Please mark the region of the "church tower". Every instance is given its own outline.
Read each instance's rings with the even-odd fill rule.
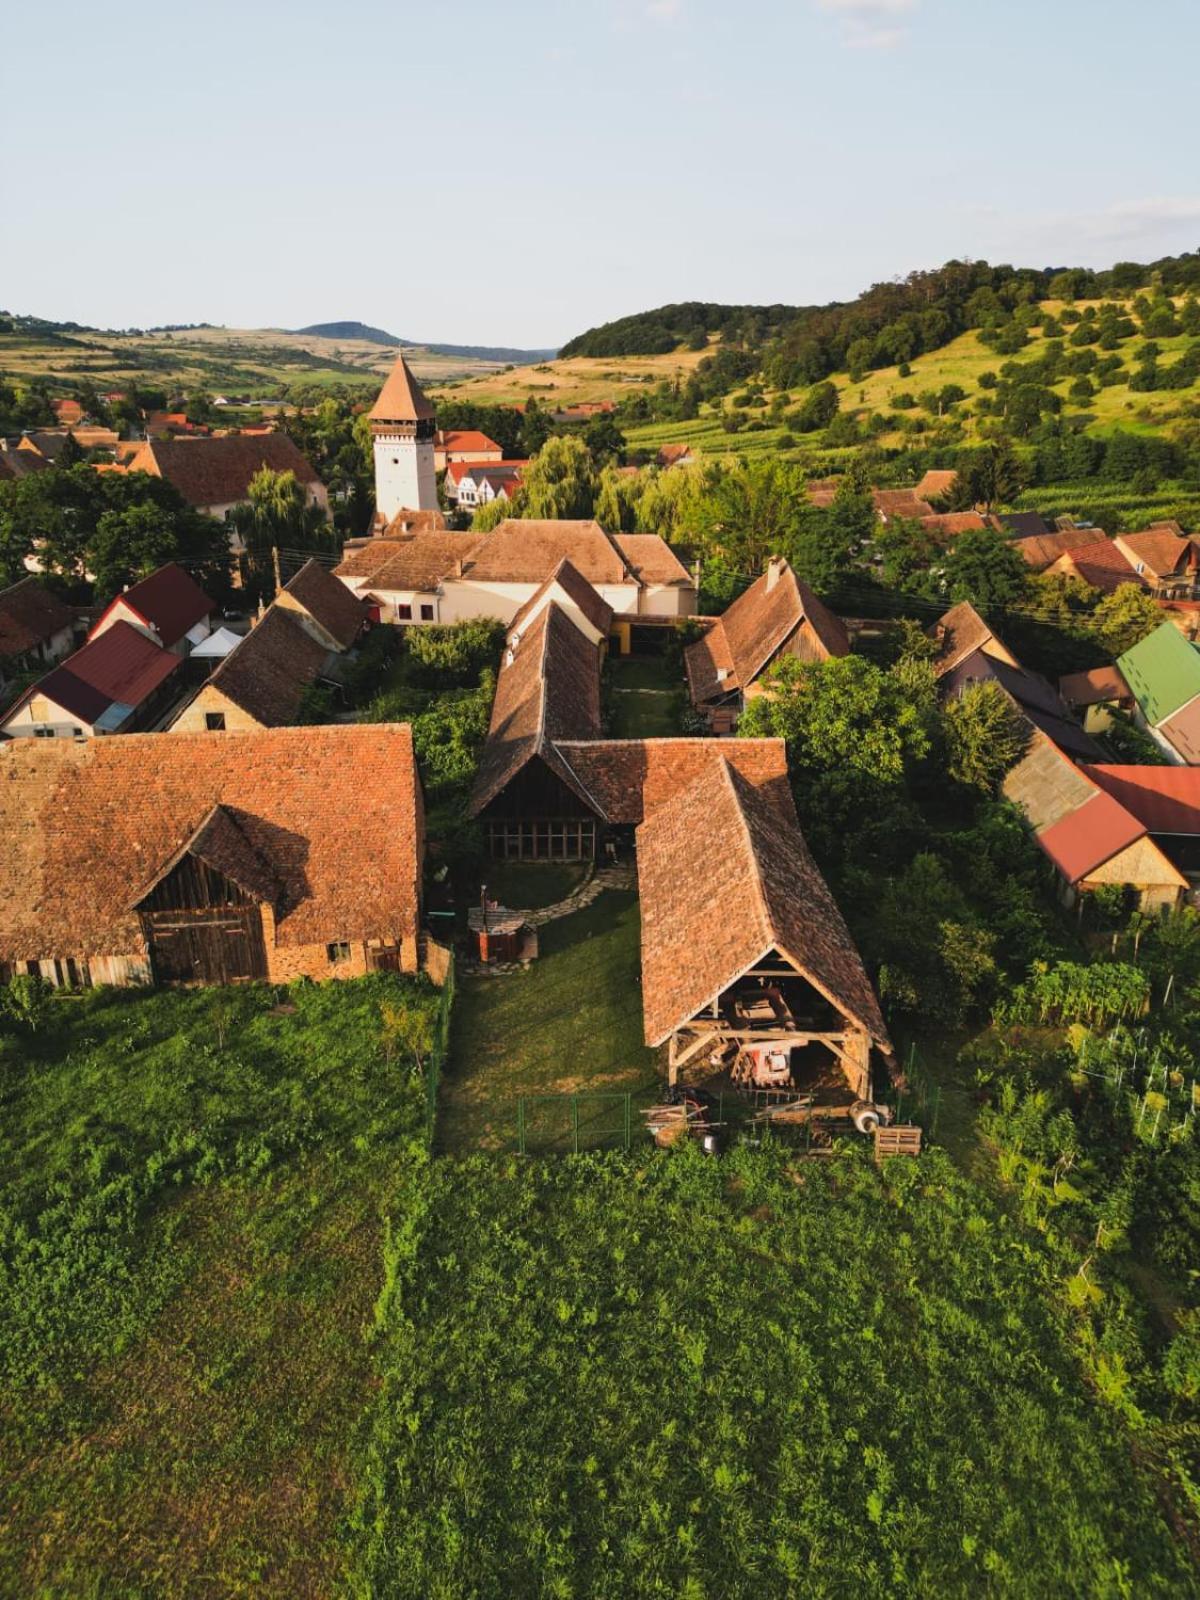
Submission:
[[[435,412],[401,353],[369,415],[373,437],[377,517],[386,525],[402,510],[432,510],[438,507],[434,461]]]

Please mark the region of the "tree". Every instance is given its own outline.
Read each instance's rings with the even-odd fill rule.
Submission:
[[[435,1036],[435,1022],[427,1006],[412,1002],[385,1000],[380,1004],[380,1038],[386,1066],[390,1067],[398,1050],[410,1054],[416,1073],[422,1072],[427,1057],[432,1050]]]
[[[1022,484],[1021,468],[1014,449],[1007,440],[997,440],[973,452],[967,461],[958,465],[958,474],[949,499],[956,510],[977,507],[989,512],[994,504],[1010,503],[1020,491]]]
[[[548,439],[525,473],[520,493],[523,513],[526,517],[541,519],[565,519],[588,518],[593,516],[598,483],[594,461],[586,444],[580,437],[561,436]]]
[[[627,442],[611,413],[602,412],[592,417],[584,429],[583,438],[597,466],[622,462]]]
[[[840,403],[837,388],[828,381],[816,384],[809,392],[802,405],[788,415],[788,425],[800,432],[812,432],[828,426],[838,412]]]
[[[1091,621],[1093,635],[1108,657],[1114,658],[1130,649],[1158,627],[1162,620],[1162,613],[1152,596],[1140,585],[1131,582],[1119,585],[1113,592],[1104,596],[1095,607]]]
[[[906,673],[885,671],[864,657],[851,656],[813,663],[787,656],[769,673],[770,694],[751,699],[738,724],[741,736],[777,735],[787,741],[790,765],[795,773],[819,774],[832,765],[885,785],[900,784],[908,767],[928,755],[935,702],[933,673],[928,664],[914,663]]]
[[[34,974],[16,974],[0,992],[0,1007],[5,1015],[31,1032],[36,1032],[44,1023],[48,1014],[52,987],[41,976]]]
[[[1020,553],[995,529],[987,527],[980,529],[968,529],[959,536],[954,549],[945,564],[946,579],[951,596],[955,601],[968,600],[984,609],[1013,605],[1020,601],[1027,589],[1029,570]]]
[[[1028,726],[1010,698],[996,681],[984,681],[968,685],[960,696],[950,701],[943,714],[943,726],[946,744],[948,773],[957,783],[994,795],[1008,772],[1025,752],[1029,738]]]

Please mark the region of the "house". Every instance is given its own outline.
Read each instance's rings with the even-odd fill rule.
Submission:
[[[675,466],[691,465],[696,459],[692,451],[691,446],[686,443],[669,443],[661,446],[657,452],[654,463],[661,469],[668,469]]]
[[[1104,765],[1086,768],[1088,776],[1142,824],[1154,842],[1188,880],[1194,900],[1200,881],[1200,767]]]
[[[1135,699],[1135,721],[1152,735],[1172,763],[1200,766],[1200,649],[1188,641],[1175,625],[1168,620],[1117,659],[1117,667]]]
[[[215,738],[187,735],[67,742],[22,740],[0,747],[0,828],[6,841],[5,893],[0,899],[0,972],[37,972],[55,984],[268,981],[353,977],[375,969],[415,971],[421,963],[421,886],[424,840],[423,804],[409,726],[383,724],[282,729]]]
[[[1154,595],[1166,598],[1191,598],[1196,594],[1197,569],[1200,564],[1200,552],[1195,541],[1179,532],[1177,523],[1157,523],[1140,532],[1115,534],[1113,542]]]
[[[956,470],[931,469],[926,471],[912,492],[916,499],[931,502],[944,498],[953,492],[958,482],[958,474]]]
[[[194,509],[221,521],[236,507],[248,501],[250,482],[263,469],[294,473],[308,503],[329,516],[328,492],[313,468],[287,434],[277,433],[255,436],[231,435],[219,438],[148,440],[129,452],[125,463],[130,471],[142,471],[168,480]]]
[[[951,547],[963,532],[986,529],[990,524],[978,511],[965,511],[936,513],[919,516],[920,525],[942,547]]]
[[[933,506],[911,489],[893,489],[871,488],[871,497],[878,519],[885,525],[896,519],[919,520],[937,515]]]
[[[52,464],[50,460],[35,451],[9,447],[6,443],[0,442],[0,482],[18,480],[37,472],[48,470]]]
[[[1062,531],[1050,531],[1013,538],[1010,546],[1015,549],[1033,572],[1043,572],[1079,545],[1079,534],[1074,530]]]
[[[184,411],[170,412],[162,410],[151,410],[145,420],[145,430],[147,439],[164,440],[183,437],[201,437],[208,436],[210,429],[200,424],[192,424]]]
[[[685,652],[684,661],[693,705],[709,717],[710,724],[728,732],[748,696],[760,691],[757,683],[769,666],[786,655],[814,662],[849,654],[849,641],[843,624],[796,575],[785,558],[772,557],[765,572]]]
[[[81,404],[75,399],[66,398],[53,400],[51,405],[58,423],[69,427],[82,422],[84,414]]]
[[[526,461],[510,461],[494,465],[457,463],[448,470],[445,482],[447,497],[462,511],[472,511],[497,499],[511,500],[521,483]]]
[[[282,591],[251,631],[227,654],[204,685],[171,723],[171,732],[218,732],[279,727],[296,723],[302,715],[306,694],[317,684],[337,685],[340,657],[354,646],[368,618],[365,606],[316,561],[310,560]]]
[[[651,535],[609,535],[594,521],[545,521],[508,518],[488,534],[417,534],[408,539],[376,538],[347,545],[344,559],[334,572],[357,593],[370,598],[384,621],[450,623],[473,617],[494,617],[508,624],[565,557],[613,610],[628,643],[628,624],[634,619],[662,620],[694,614],[696,601],[695,581],[661,539]]]
[[[1139,575],[1117,543],[1101,535],[1082,538],[1079,543],[1063,553],[1046,568],[1050,573],[1074,577],[1109,595],[1123,584],[1132,583],[1141,587],[1146,587],[1146,580]]]
[[[1100,789],[1080,763],[1102,763],[1103,751],[1072,718],[1062,699],[1044,679],[1023,669],[970,604],[962,602],[935,624],[934,636],[943,639],[943,656],[935,665],[942,696],[962,693],[972,682],[996,682],[1020,716],[1025,728],[1025,750],[1003,780],[1003,796],[1019,809],[1057,877],[1060,896],[1068,906],[1080,903],[1081,897],[1104,884],[1119,883],[1135,891],[1144,910],[1176,905],[1187,883],[1139,822]]]
[[[0,689],[15,678],[60,660],[71,652],[75,636],[75,612],[34,576],[29,576],[0,591]]]
[[[162,648],[185,657],[212,632],[217,619],[217,607],[191,576],[177,563],[169,563],[146,578],[130,586],[107,606],[90,630],[89,639],[96,639],[117,622],[123,621],[136,628]]]
[[[1021,539],[1042,537],[1052,532],[1050,525],[1041,514],[1034,511],[1002,512],[996,515],[996,520],[1002,532],[1012,537]]]
[[[120,618],[107,629],[57,665],[16,700],[0,722],[0,732],[10,738],[84,738],[146,729],[164,715],[180,690],[182,657],[157,645],[143,630]]]
[[[712,752],[695,778],[654,811],[637,829],[644,1037],[650,1047],[667,1044],[670,1082],[691,1062],[750,1058],[778,1065],[780,1080],[820,1093],[821,1103],[868,1108],[873,1100],[873,1052],[890,1063],[893,1050],[872,985],[844,921],[801,833],[785,775],[763,785],[748,779],[723,753]]]
[[[508,626],[506,641],[509,649],[515,649],[547,607],[553,603],[568,617],[590,642],[600,647],[603,654],[613,623],[613,610],[565,556],[553,572],[519,611]]]
[[[68,429],[49,428],[29,430],[23,433],[17,447],[19,451],[38,455],[45,461],[52,464],[58,461],[67,447],[67,441],[70,436]]]
[[[1059,679],[1059,693],[1074,715],[1083,714],[1084,730],[1089,733],[1104,732],[1111,724],[1114,709],[1131,714],[1134,708],[1134,699],[1118,668],[1111,665],[1067,675]]]
[[[434,467],[436,472],[445,472],[452,463],[497,463],[502,461],[504,452],[500,445],[479,430],[439,430],[434,434]]]

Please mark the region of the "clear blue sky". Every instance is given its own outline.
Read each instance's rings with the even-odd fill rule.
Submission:
[[[871,282],[962,255],[1029,264],[1106,264],[1200,245],[1200,139],[1195,118],[1200,9],[1195,0],[1007,0],[512,0],[512,4],[240,0],[124,11],[64,1],[28,27],[8,26],[0,50],[0,307],[114,327],[204,320],[246,327],[359,317],[407,338],[551,346],[600,321],[675,299],[805,303],[851,297]]]

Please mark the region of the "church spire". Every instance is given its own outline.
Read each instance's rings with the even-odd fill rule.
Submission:
[[[377,514],[386,526],[400,511],[437,510],[438,502],[434,457],[435,411],[401,352],[369,414],[373,441]]]

